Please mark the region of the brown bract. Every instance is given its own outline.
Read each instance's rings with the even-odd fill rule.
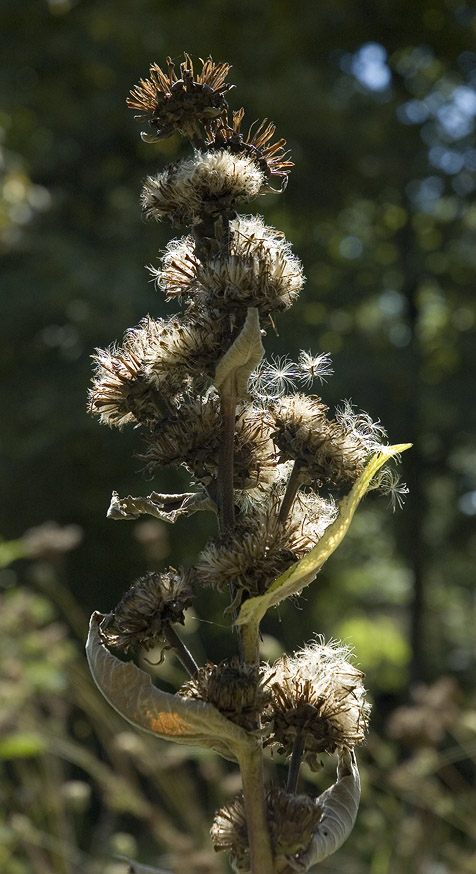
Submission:
[[[186,52],[185,61],[180,64],[180,77],[175,73],[175,65],[170,57],[166,59],[168,70],[167,74],[155,63],[150,66],[150,78],[141,80],[131,91],[127,103],[130,108],[139,110],[140,114],[135,118],[147,120],[156,133],[152,136],[142,133],[142,139],[153,142],[167,138],[177,131],[193,140],[201,139],[204,129],[207,140],[212,136],[211,122],[221,116],[226,116],[228,105],[223,95],[234,86],[224,83],[230,67],[227,63],[215,64],[211,57],[204,61],[200,59],[202,64],[202,71],[195,75],[192,61]]]
[[[283,177],[283,187],[287,180],[287,176],[294,165],[288,158],[290,153],[283,150],[287,142],[283,137],[274,143],[270,142],[275,132],[276,126],[265,118],[253,133],[253,125],[251,125],[246,135],[240,130],[244,115],[244,108],[239,110],[233,112],[232,126],[230,127],[227,120],[222,120],[218,123],[214,140],[208,147],[212,149],[225,148],[234,154],[245,154],[252,158],[266,174],[277,175]]]

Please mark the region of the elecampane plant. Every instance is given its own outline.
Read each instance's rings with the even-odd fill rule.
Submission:
[[[328,354],[302,351],[297,360],[264,358],[263,337],[301,292],[304,282],[301,263],[280,231],[266,225],[261,216],[239,212],[250,200],[285,190],[292,164],[283,139],[275,139],[275,125],[264,122],[245,131],[243,109],[230,113],[227,100],[229,64],[205,60],[197,73],[188,54],[177,72],[170,57],[165,71],[153,63],[149,76],[133,88],[127,102],[150,130],[141,134],[144,141],[155,142],[178,132],[190,141],[193,153],[145,180],[141,200],[146,219],[166,221],[188,233],[170,242],[152,276],[169,301],[180,300],[181,310],[165,319],[146,316],[138,326],[127,330],[122,343],[97,352],[88,409],[105,424],[121,428],[131,423],[142,435],[141,459],[151,476],[165,467],[181,468],[190,475],[190,492],[122,498],[114,491],[109,511],[112,519],[136,519],[145,513],[170,523],[200,511],[215,514],[218,529],[191,566],[152,572],[135,581],[109,615],[93,614],[86,652],[95,681],[112,706],[134,725],[174,742],[205,746],[239,765],[243,790],[216,813],[210,835],[216,850],[228,852],[233,868],[241,874],[301,874],[336,850],[347,839],[356,819],[360,793],[355,747],[364,740],[369,718],[362,673],[354,663],[349,647],[319,637],[290,656],[284,654],[271,666],[260,658],[260,624],[267,611],[309,585],[343,538],[359,502],[369,489],[398,490],[397,479],[388,462],[408,446],[388,446],[384,428],[346,403],[332,415],[319,395],[305,393],[333,373]],[[186,611],[212,587],[223,594],[224,613],[236,644],[236,655],[219,663],[198,664],[178,633]],[[133,661],[123,662],[110,649],[134,653],[156,647],[179,659],[191,678],[174,694],[160,690]],[[323,755],[336,756],[336,782],[316,798],[297,791],[301,762],[317,770]],[[263,754],[274,746],[290,763],[284,786],[264,786]]]

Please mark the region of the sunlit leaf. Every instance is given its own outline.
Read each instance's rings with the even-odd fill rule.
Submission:
[[[110,653],[101,640],[98,627],[104,617],[98,613],[94,613],[91,618],[86,650],[89,665],[94,681],[105,698],[118,713],[134,725],[152,734],[180,743],[211,748],[227,759],[238,761],[255,742],[243,729],[223,716],[218,710],[208,703],[167,693],[154,686],[149,675],[140,669],[132,662],[124,663]]]

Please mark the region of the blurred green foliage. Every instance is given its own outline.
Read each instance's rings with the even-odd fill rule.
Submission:
[[[2,59],[0,221],[2,321],[1,392],[3,405],[1,543],[2,638],[19,641],[2,658],[22,666],[22,681],[9,686],[18,716],[7,721],[0,748],[9,789],[16,785],[13,820],[4,821],[2,847],[21,847],[26,841],[14,829],[30,828],[42,853],[57,852],[54,864],[15,850],[0,863],[8,873],[96,871],[92,863],[60,855],[67,842],[94,856],[106,834],[130,834],[153,859],[148,831],[169,853],[182,803],[172,810],[168,843],[137,786],[136,761],[107,760],[114,727],[120,737],[126,728],[91,692],[78,703],[69,671],[77,671],[86,685],[83,662],[50,612],[52,598],[80,640],[85,616],[68,602],[72,592],[83,611],[109,610],[133,579],[151,567],[190,561],[213,529],[211,519],[196,516],[169,530],[153,523],[115,524],[104,519],[112,488],[123,494],[179,489],[180,476],[166,471],[151,485],[141,475],[134,431],[112,432],[88,419],[84,408],[92,350],[118,339],[147,312],[157,315],[172,311],[153,288],[144,269],[173,235],[169,227],[142,222],[138,201],[141,179],[181,153],[176,138],[152,146],[142,143],[124,98],[152,62],[189,53],[232,62],[230,105],[245,106],[247,119],[272,117],[292,150],[295,166],[285,195],[250,205],[285,233],[304,263],[308,281],[302,297],[267,338],[267,351],[296,357],[299,348],[332,352],[336,374],[321,391],[330,407],[345,397],[386,424],[391,442],[413,441],[414,449],[402,458],[410,491],[404,509],[392,516],[383,497],[371,495],[360,509],[347,538],[302,601],[275,612],[265,629],[271,652],[277,638],[290,650],[316,632],[351,637],[375,698],[375,736],[368,747],[368,790],[353,847],[340,852],[342,872],[450,874],[476,870],[467,845],[473,829],[465,811],[474,758],[474,721],[460,715],[455,737],[415,750],[385,736],[387,717],[416,681],[432,684],[443,674],[454,675],[473,714],[474,567],[476,555],[475,344],[476,191],[476,12],[466,0],[366,0],[323,0],[319,4],[282,2],[161,0],[4,0],[0,12]],[[24,531],[49,519],[82,528],[83,540],[59,568],[54,549],[41,557],[20,541]],[[53,770],[51,797],[72,781],[97,781],[82,824],[68,832],[57,801],[45,801],[40,787],[50,766]],[[215,594],[195,621],[213,659],[223,658],[230,644]],[[52,724],[74,754],[71,773],[62,753],[41,753]],[[155,785],[170,752],[151,753],[156,771],[143,779]],[[205,818],[198,826],[180,825],[206,847]],[[127,839],[118,838],[118,851],[134,856]],[[184,762],[185,786],[198,765]],[[43,834],[56,835],[50,849],[41,844]],[[118,795],[134,799],[117,811]],[[24,595],[16,591],[26,580],[33,589]],[[97,823],[89,844],[86,823]]]

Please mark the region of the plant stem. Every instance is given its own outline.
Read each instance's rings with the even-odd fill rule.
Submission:
[[[233,471],[234,449],[235,419],[236,399],[234,394],[221,394],[222,425],[222,437],[218,453],[217,500],[221,531],[233,527],[235,519],[234,504],[234,492]]]
[[[291,760],[290,762],[286,790],[290,793],[296,793],[297,784],[301,762],[304,745],[303,733],[298,733],[294,742]]]
[[[247,824],[248,839],[250,852],[250,868],[251,874],[274,874],[275,871],[268,829],[263,775],[262,748],[258,746],[240,762],[242,779],[243,794]]]
[[[299,487],[299,477],[301,466],[300,461],[295,460],[287,485],[280,509],[278,520],[283,523],[286,519],[291,509]]]
[[[163,634],[166,640],[170,645],[183,666],[187,672],[192,677],[194,677],[198,671],[198,667],[191,653],[170,624],[164,624],[163,629]]]

